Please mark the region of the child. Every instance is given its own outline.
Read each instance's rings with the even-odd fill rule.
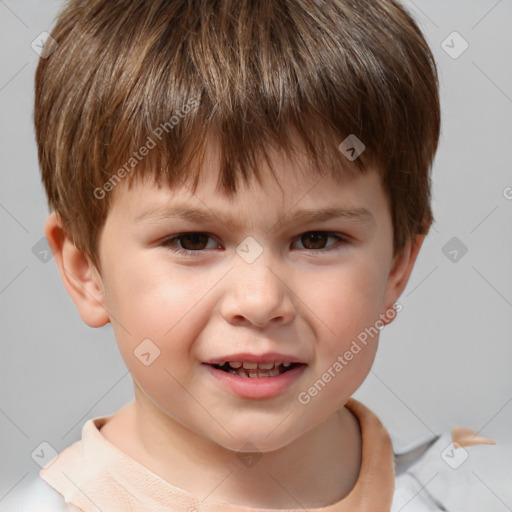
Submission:
[[[36,77],[34,117],[42,176],[51,211],[45,230],[65,286],[87,326],[98,327],[111,323],[122,356],[133,378],[134,400],[110,416],[89,419],[83,427],[82,439],[65,449],[42,470],[48,510],[119,511],[231,511],[276,509],[338,511],[445,510],[437,498],[420,492],[425,483],[410,477],[396,486],[394,458],[389,434],[371,411],[352,397],[369,372],[376,353],[380,329],[395,318],[418,253],[433,220],[430,204],[430,170],[439,139],[440,115],[437,77],[434,59],[418,27],[395,0],[201,0],[69,0],[51,35],[52,49],[40,61]],[[457,439],[467,446],[477,438],[464,431]]]

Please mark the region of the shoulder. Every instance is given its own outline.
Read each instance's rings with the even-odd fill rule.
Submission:
[[[23,486],[15,500],[10,507],[10,512],[78,512],[79,509],[65,502],[63,496],[44,481],[38,474]]]
[[[503,503],[512,504],[511,480],[509,465],[512,458],[512,440],[508,438],[496,439],[496,444],[474,433],[466,438],[472,441],[465,444],[459,437],[460,445],[456,440],[455,429],[412,445],[406,450],[395,451],[395,470],[396,474],[394,498],[391,512],[426,512],[447,510],[457,512],[480,512],[484,510],[501,510]]]

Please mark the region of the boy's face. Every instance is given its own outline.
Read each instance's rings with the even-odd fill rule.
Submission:
[[[407,283],[420,244],[393,259],[391,214],[378,175],[373,171],[338,184],[329,177],[298,173],[296,167],[275,155],[276,169],[283,191],[267,173],[263,189],[255,181],[250,188],[243,184],[232,200],[216,188],[217,172],[213,157],[205,160],[207,168],[194,195],[187,186],[172,190],[149,183],[135,184],[131,190],[121,183],[114,191],[113,203],[100,237],[99,254],[103,274],[95,278],[101,293],[96,306],[112,325],[123,358],[134,380],[138,405],[151,419],[170,431],[179,432],[184,426],[217,444],[238,451],[249,441],[262,451],[281,448],[325,420],[348,400],[369,373],[377,348],[379,335],[359,336],[367,329],[390,322],[392,307]],[[253,378],[236,376],[213,368],[207,361],[242,361],[251,359],[233,354],[251,354],[256,358],[271,351],[279,362],[298,361],[303,364],[277,377]],[[293,217],[300,212],[355,208],[368,210],[366,216],[310,221]],[[212,217],[208,220],[165,216],[171,209],[199,210]],[[74,298],[86,323],[94,304],[86,296],[82,299]],[[169,238],[188,233],[204,233],[182,238],[171,244]]]

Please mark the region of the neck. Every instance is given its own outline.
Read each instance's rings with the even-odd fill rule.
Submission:
[[[274,508],[315,508],[329,505],[342,499],[352,490],[358,477],[361,464],[361,435],[358,421],[348,409],[343,407],[321,423],[281,449],[256,455],[250,454],[246,457],[218,445],[175,421],[144,396],[136,386],[136,399],[118,412],[103,428],[101,432],[107,439],[128,455],[174,486],[198,496],[206,496],[211,500],[247,507]]]

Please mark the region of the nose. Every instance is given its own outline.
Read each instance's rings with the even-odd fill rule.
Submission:
[[[265,251],[256,261],[249,263],[240,258],[235,258],[234,266],[229,275],[221,305],[221,314],[226,321],[234,325],[251,324],[260,328],[275,324],[286,325],[293,321],[296,314],[293,299],[293,292],[285,276],[273,262],[270,257],[264,257]]]

